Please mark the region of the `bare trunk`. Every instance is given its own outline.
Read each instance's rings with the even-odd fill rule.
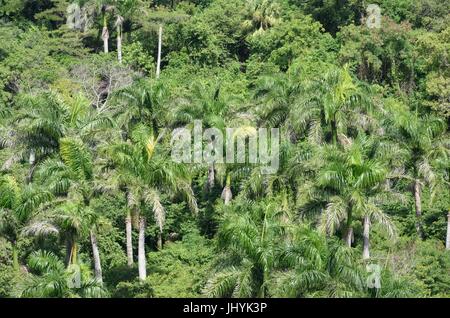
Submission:
[[[104,26],[102,32],[102,36],[104,47],[104,53],[108,53],[109,51],[108,45],[109,35],[108,27]]]
[[[352,218],[352,206],[350,205],[348,209],[347,222],[346,226],[346,230],[344,239],[348,247],[351,247],[353,241],[353,237]]]
[[[70,240],[68,238],[66,241],[66,250],[65,261],[65,265],[67,268],[70,264],[71,260],[71,256],[72,244]]]
[[[225,186],[222,193],[222,199],[224,200],[224,204],[226,205],[230,204],[230,203],[232,199],[232,194],[231,190],[229,186]]]
[[[72,241],[71,244],[71,250],[69,259],[69,263],[70,265],[74,265],[78,264],[77,258],[78,254],[78,244],[74,241]]]
[[[30,166],[27,178],[26,177],[26,182],[29,183],[32,181],[33,175],[36,165],[36,156],[35,151],[33,148],[30,152],[29,157],[29,164]]]
[[[122,32],[121,27],[119,24],[117,27],[117,47],[118,59],[119,63],[122,63]]]
[[[29,162],[30,166],[33,166],[35,164],[36,156],[35,152],[36,151],[32,150],[30,152],[29,158]]]
[[[363,228],[363,259],[366,260],[370,258],[370,243],[369,239],[370,229],[370,219],[368,215],[366,215],[365,217],[364,215]]]
[[[158,233],[158,237],[157,246],[158,250],[161,250],[162,248],[162,232],[160,232]]]
[[[157,61],[156,74],[156,78],[158,79],[160,75],[161,56],[162,44],[162,25],[159,26],[158,39],[158,52]]]
[[[126,244],[127,256],[127,260],[128,266],[132,266],[133,264],[133,256],[132,237],[132,224],[130,211],[129,213],[128,211],[125,222],[126,224]]]
[[[450,210],[447,216],[448,217],[447,224],[447,228],[446,245],[446,249],[449,250],[450,250]]]
[[[346,232],[345,239],[346,245],[349,247],[351,247],[353,239],[353,229],[352,227],[348,227]]]
[[[414,194],[415,202],[416,222],[416,229],[420,239],[423,239],[422,219],[421,202],[421,193],[420,182],[417,178],[414,183]]]
[[[222,194],[221,196],[224,201],[224,204],[227,205],[231,202],[232,198],[231,184],[231,180],[230,175],[227,175],[226,184],[222,192]]]
[[[139,279],[141,280],[145,280],[146,278],[146,265],[145,244],[145,219],[142,215],[139,218],[139,230],[138,251],[138,261]]]
[[[94,229],[91,229],[90,234],[94,263],[94,275],[97,282],[101,284],[103,283],[102,276],[102,270],[101,266],[100,257],[97,240]]]

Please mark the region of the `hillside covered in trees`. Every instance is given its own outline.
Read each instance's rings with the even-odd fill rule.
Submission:
[[[435,0],[84,0],[0,0],[0,297],[450,297],[450,134],[450,1]],[[250,162],[177,162],[172,155],[172,133],[176,128],[195,129],[195,121],[201,121],[202,129],[215,128],[224,133],[230,128],[238,128],[231,137],[249,141],[258,127],[279,128],[279,162],[275,173],[263,173],[261,165]],[[204,148],[214,141],[204,139]]]

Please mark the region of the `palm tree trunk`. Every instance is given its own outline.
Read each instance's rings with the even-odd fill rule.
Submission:
[[[352,227],[348,227],[346,231],[345,240],[347,246],[350,247],[351,247],[353,239],[353,229]]]
[[[78,245],[78,244],[74,241],[72,241],[70,257],[69,259],[70,259],[69,263],[72,264],[77,264]]]
[[[118,22],[117,29],[117,47],[118,59],[119,63],[122,63],[122,33],[121,26]]]
[[[66,239],[66,249],[65,262],[65,266],[68,267],[70,265],[71,261],[71,256],[72,244],[70,240],[68,239]]]
[[[141,280],[145,280],[146,278],[146,265],[145,244],[145,219],[142,215],[139,218],[139,230],[138,251],[138,261],[139,279]]]
[[[229,205],[231,203],[232,197],[232,193],[230,188],[228,185],[223,189],[222,196],[225,205]]]
[[[353,239],[353,235],[352,220],[352,207],[350,206],[348,211],[347,220],[345,237],[345,241],[348,247],[351,247]]]
[[[157,61],[156,74],[156,78],[158,79],[160,75],[161,54],[162,46],[162,25],[159,26],[158,39],[158,52]]]
[[[422,219],[421,200],[421,193],[420,182],[417,178],[414,183],[414,195],[415,203],[416,223],[416,229],[420,239],[423,239]]]
[[[102,36],[104,49],[104,53],[108,53],[109,51],[108,45],[109,33],[107,27],[104,27],[102,31]]]
[[[102,270],[101,266],[100,257],[97,240],[95,233],[93,229],[91,229],[90,233],[90,237],[91,241],[93,254],[94,264],[94,271],[95,279],[96,279],[98,283],[102,284],[103,283],[102,276]]]
[[[447,221],[447,228],[446,245],[446,249],[449,250],[450,250],[450,210],[447,216],[448,220]]]
[[[162,248],[162,233],[160,230],[158,233],[158,237],[157,246],[158,250],[161,250]]]
[[[127,215],[125,220],[126,226],[126,244],[127,256],[127,260],[128,266],[132,266],[133,264],[133,256],[132,237],[132,226],[131,215],[129,211],[128,210]]]
[[[109,52],[108,43],[109,37],[109,33],[107,25],[106,16],[104,16],[103,27],[102,32],[102,36],[104,47],[104,53],[108,53]]]
[[[370,229],[370,219],[368,215],[366,215],[364,216],[363,227],[363,260],[366,260],[370,258],[370,243],[369,239]]]
[[[36,151],[32,150],[30,152],[29,158],[29,162],[30,166],[33,166],[35,164],[36,156],[35,152]]]
[[[26,182],[29,183],[31,183],[33,176],[34,171],[36,166],[36,154],[34,149],[33,148],[30,152],[29,157],[29,164],[30,166],[27,178],[26,177]]]
[[[15,242],[13,242],[11,243],[12,247],[12,260],[13,268],[15,271],[19,271],[19,263],[17,243]]]
[[[224,201],[224,204],[227,205],[231,202],[232,198],[231,184],[231,180],[230,175],[227,175],[226,184],[222,192],[222,194],[221,196]]]

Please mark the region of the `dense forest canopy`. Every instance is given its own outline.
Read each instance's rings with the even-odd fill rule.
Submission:
[[[448,130],[450,122],[450,1],[433,0],[0,0],[0,297],[450,297],[450,136]],[[231,163],[212,161],[187,164],[173,160],[171,132],[178,128],[193,129],[195,121],[226,134],[227,128],[239,128],[233,137],[249,142],[256,127],[279,128],[279,160],[276,173],[263,173],[261,166],[250,161]],[[202,140],[205,147],[214,142]]]

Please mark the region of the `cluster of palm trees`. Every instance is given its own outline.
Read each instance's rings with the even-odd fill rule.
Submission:
[[[362,237],[362,258],[365,263],[370,259],[370,232],[373,223],[392,240],[397,237],[397,229],[390,216],[383,211],[386,203],[396,203],[403,206],[408,204],[407,196],[400,183],[409,181],[416,213],[417,237],[424,238],[421,214],[421,189],[427,186],[432,198],[439,191],[448,189],[449,139],[445,122],[437,117],[425,116],[419,119],[416,113],[401,103],[390,99],[377,101],[372,90],[353,79],[347,67],[333,69],[316,79],[304,79],[300,70],[294,66],[286,73],[261,78],[255,90],[256,114],[259,124],[280,127],[284,133],[280,169],[276,175],[262,175],[256,168],[228,167],[226,184],[221,197],[226,200],[223,210],[224,217],[218,233],[224,256],[220,258],[216,275],[208,282],[204,292],[211,296],[264,297],[270,285],[272,295],[294,296],[315,295],[356,295],[364,291],[362,271],[350,255],[352,246],[356,246],[354,229],[356,220],[363,225],[358,237]],[[338,244],[337,251],[330,245],[337,231],[345,244]],[[231,188],[237,190],[239,194],[231,196]],[[387,292],[395,296],[400,290]],[[320,250],[311,250],[321,243]],[[230,175],[234,181],[230,189]]]
[[[79,241],[87,236],[91,244],[95,283],[85,281],[88,287],[103,284],[102,269],[97,234],[104,220],[91,206],[92,200],[106,193],[123,196],[127,200],[124,219],[127,262],[130,267],[134,262],[132,235],[133,225],[138,231],[138,262],[139,278],[145,281],[147,274],[145,232],[149,217],[153,218],[159,230],[157,248],[164,248],[165,209],[163,197],[183,199],[195,215],[198,211],[197,204],[198,193],[193,190],[192,179],[204,179],[206,192],[218,213],[223,211],[223,220],[219,226],[218,239],[224,251],[215,276],[208,282],[204,292],[212,296],[265,297],[273,284],[270,294],[301,296],[312,293],[336,295],[357,293],[363,291],[363,277],[352,256],[355,237],[355,221],[363,224],[362,259],[370,259],[370,227],[374,222],[392,238],[396,236],[395,226],[383,209],[383,203],[396,201],[406,205],[406,199],[395,185],[401,180],[411,180],[419,237],[424,237],[421,215],[422,191],[428,186],[433,194],[445,187],[448,178],[449,140],[444,121],[432,116],[418,118],[418,114],[396,100],[377,100],[371,89],[355,80],[347,67],[335,68],[316,78],[306,78],[299,67],[293,65],[288,72],[259,78],[251,101],[223,90],[219,80],[195,83],[185,95],[172,94],[164,80],[140,80],[115,92],[109,109],[94,108],[81,94],[66,100],[54,92],[20,96],[12,127],[2,131],[1,145],[10,149],[0,177],[0,234],[11,243],[14,269],[20,270],[17,242],[21,235],[56,236],[66,245],[65,265],[50,254],[33,254],[30,266],[43,277],[32,286],[43,284],[55,273],[78,264]],[[163,128],[189,127],[198,118],[208,127],[259,126],[280,127],[283,134],[279,172],[271,175],[261,174],[259,167],[247,163],[231,165],[218,164],[196,167],[174,163],[170,156],[170,135]],[[19,161],[28,161],[27,177],[22,181],[9,170]],[[66,295],[67,287],[61,283],[55,290],[47,291],[46,295]],[[113,11],[124,15],[126,10],[117,5]],[[342,237],[344,245],[334,239],[336,232]],[[118,19],[118,34],[120,38],[122,18]],[[223,188],[216,197],[213,189],[219,186]],[[104,29],[105,51],[108,31]],[[33,288],[27,288],[25,294],[33,292]]]

